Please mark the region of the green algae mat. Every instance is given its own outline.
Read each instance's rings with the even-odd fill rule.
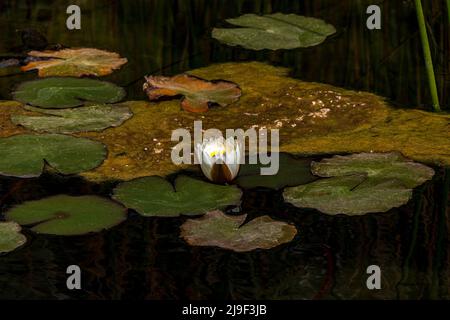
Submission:
[[[187,167],[173,164],[170,157],[172,149],[178,142],[171,141],[172,129],[185,128],[193,132],[194,120],[202,120],[203,129],[216,128],[220,130],[240,128],[244,130],[251,128],[279,129],[280,139],[280,151],[302,155],[320,155],[345,153],[398,151],[408,158],[429,164],[450,166],[450,115],[432,113],[418,110],[392,108],[382,97],[369,93],[352,91],[324,84],[304,82],[288,76],[289,70],[255,62],[218,64],[188,72],[192,75],[208,80],[224,80],[236,83],[242,91],[241,99],[225,107],[216,106],[201,114],[188,112],[181,109],[179,99],[158,102],[132,101],[124,103],[135,115],[118,127],[109,128],[99,132],[78,133],[73,135],[88,138],[104,143],[108,149],[108,157],[99,167],[81,174],[87,178],[96,181],[121,179],[125,180],[154,175],[166,175]],[[30,131],[11,122],[11,115],[33,115],[17,102],[5,101],[0,103],[0,138]]]

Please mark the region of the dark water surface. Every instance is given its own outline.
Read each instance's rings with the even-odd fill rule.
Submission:
[[[283,202],[281,192],[260,189],[245,191],[241,208],[245,213],[270,215],[274,219],[293,222],[299,230],[293,242],[268,250],[258,250],[248,253],[237,253],[217,248],[189,247],[179,236],[179,227],[186,219],[144,218],[131,211],[128,221],[112,229],[98,234],[75,237],[42,236],[24,230],[29,240],[25,246],[0,258],[0,298],[173,299],[183,298],[200,299],[317,299],[370,298],[381,299],[450,298],[449,201],[450,172],[438,167],[434,179],[415,190],[413,199],[404,206],[384,213],[353,217],[324,215],[314,210],[298,209]],[[95,47],[118,52],[130,61],[124,68],[104,78],[126,87],[129,99],[143,99],[142,80],[145,74],[174,74],[217,62],[258,60],[292,68],[294,76],[304,80],[321,82],[379,93],[406,107],[429,106],[430,102],[412,1],[342,1],[239,0],[77,1],[82,9],[82,31],[65,30],[65,10],[70,1],[22,1],[2,0],[0,4],[0,53],[6,53],[21,45],[15,29],[33,27],[46,34],[50,42],[72,46]],[[225,46],[210,38],[211,28],[225,25],[222,20],[245,13],[279,12],[296,13],[323,18],[337,27],[338,33],[319,46],[302,50],[254,52]],[[21,202],[60,193],[109,195],[116,182],[100,185],[89,183],[79,178],[45,174],[38,179],[0,179],[0,203],[2,212]],[[426,8],[432,30],[440,99],[443,105],[449,105],[448,51],[449,37],[443,2],[427,1]],[[0,70],[0,99],[10,99],[10,89],[20,82],[37,78],[35,73],[8,75],[15,70]],[[383,10],[383,30],[369,32],[365,27],[365,7],[378,2]],[[66,290],[66,267],[72,264],[78,264],[83,270],[83,291]],[[382,290],[369,291],[366,287],[366,268],[374,263],[382,269]]]

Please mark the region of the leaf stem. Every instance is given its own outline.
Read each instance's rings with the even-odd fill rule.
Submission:
[[[422,7],[421,0],[415,0],[415,4],[420,33],[423,50],[428,78],[432,100],[433,107],[434,111],[438,112],[441,111],[439,101],[437,90],[436,82],[430,48],[426,29],[426,25],[423,11]],[[450,3],[450,0],[447,0],[447,3]]]
[[[446,0],[447,6],[448,20],[449,25],[450,23],[450,0]]]

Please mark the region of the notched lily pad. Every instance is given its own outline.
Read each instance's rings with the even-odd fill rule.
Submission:
[[[397,152],[390,153],[364,153],[347,156],[336,156],[312,164],[312,172],[319,176],[327,178],[304,185],[285,189],[284,194],[285,200],[299,207],[308,207],[317,209],[324,213],[335,214],[360,215],[371,212],[385,212],[395,207],[399,207],[409,201],[412,195],[412,189],[417,186],[432,178],[434,174],[434,170],[424,165],[410,161]]]
[[[0,222],[0,254],[10,252],[23,245],[26,241],[26,237],[20,233],[21,229],[20,225],[14,222]]]
[[[102,143],[83,138],[79,138],[65,135],[53,134],[30,135],[26,134],[22,135],[17,135],[0,139],[0,175],[13,176],[26,178],[39,176],[42,172],[46,163],[63,174],[73,174],[93,169],[101,164],[107,155],[106,147]]]
[[[43,108],[57,108],[55,109],[75,107],[83,105],[87,102],[108,103],[114,103],[119,101],[125,97],[125,90],[122,88],[110,82],[84,78],[53,77],[53,78],[40,79],[21,83],[13,93],[14,100],[24,103]]]
[[[246,164],[242,165],[238,176],[236,182],[240,187],[248,189],[252,188],[261,187],[269,188],[278,190],[287,186],[295,186],[312,182],[318,178],[312,175],[310,168],[311,160],[305,159],[298,159],[286,153],[278,153],[279,169],[275,175],[261,175],[261,168],[267,168],[271,165],[251,164],[246,160]],[[272,162],[276,160],[272,157]]]
[[[142,215],[147,216],[173,217],[181,215],[195,215],[202,214],[215,209],[239,203],[241,196],[241,192],[236,186],[228,186],[216,185],[182,175],[176,178],[174,185],[163,178],[155,176],[139,178],[134,180],[122,183],[114,190],[113,198],[122,203],[126,206],[135,210]]]
[[[65,49],[57,51],[32,51],[28,53],[29,56],[39,58],[51,58],[48,60],[40,60],[31,62],[21,68],[24,71],[38,69],[38,75],[41,77],[56,76],[70,76],[79,77],[87,75],[102,76],[110,74],[113,70],[118,69],[127,62],[127,58],[121,58],[119,54],[112,52],[91,48],[79,48],[75,49]]]
[[[115,127],[119,126],[134,115],[126,105],[117,105],[95,104],[76,108],[60,109],[56,110],[39,108],[28,106],[24,106],[24,110],[44,114],[39,116],[25,115],[19,115],[15,114],[11,116],[11,120],[14,124],[23,126],[28,129],[45,132],[56,133],[69,133],[93,131],[101,131],[109,127]]]
[[[149,99],[153,101],[165,96],[172,96],[183,95],[181,105],[184,110],[192,112],[206,112],[210,103],[215,103],[224,107],[238,100],[241,95],[241,89],[234,83],[226,81],[208,81],[189,75],[184,74],[171,77],[151,76],[145,78],[146,82],[143,88]]]
[[[204,216],[200,218],[187,220],[181,227],[181,237],[191,245],[196,246],[215,246],[239,252],[244,252],[259,249],[269,249],[277,246],[281,244],[290,242],[295,236],[297,232],[296,228],[292,225],[280,221],[276,221],[267,216],[261,216],[254,219],[243,225],[241,224],[246,220],[246,215],[235,216],[227,215],[220,211],[216,210],[208,213]]]
[[[433,177],[434,173],[433,169],[420,163],[414,162],[404,157],[401,153],[394,152],[388,153],[362,153],[345,156],[338,155],[328,159],[324,159],[319,162],[312,162],[311,169],[314,174],[321,177],[331,177],[365,173],[368,178],[376,179],[380,178],[385,179],[394,179],[400,181],[403,186],[409,188],[413,188],[420,185]]]
[[[108,199],[95,196],[78,196],[58,195],[38,200],[25,202],[7,211],[5,215],[8,220],[14,221],[22,225],[32,225],[31,230],[38,233],[67,236],[76,235],[80,235],[92,232],[99,232],[117,225],[126,219],[126,209],[122,206]]]
[[[308,47],[317,45],[323,42],[329,36],[335,33],[336,29],[331,25],[322,20],[314,18],[290,14],[275,13],[261,16],[253,14],[246,14],[236,18],[225,20],[229,23],[242,28],[214,28],[212,32],[212,37],[222,42],[231,46],[235,46],[239,45],[245,48],[254,50],[271,49],[269,50],[286,49],[292,49],[302,47]]]

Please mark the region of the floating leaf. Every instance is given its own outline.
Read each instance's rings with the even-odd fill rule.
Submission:
[[[23,177],[35,177],[40,175],[46,163],[63,174],[73,174],[92,169],[101,164],[106,156],[107,152],[105,147],[102,143],[83,138],[79,138],[65,135],[53,134],[31,135],[24,134],[4,138],[0,138],[0,175]]]
[[[67,108],[81,106],[87,101],[102,103],[114,103],[119,101],[124,98],[125,94],[124,89],[112,83],[108,82],[85,78],[81,79],[75,78],[60,78],[56,77],[52,78],[42,79],[25,82],[19,85],[13,93],[14,99],[18,101],[43,108]]]
[[[367,174],[367,177],[373,179],[394,179],[400,181],[403,186],[409,188],[413,188],[432,178],[434,174],[434,170],[424,165],[412,161],[404,157],[399,152],[391,152],[389,153],[362,153],[345,156],[337,156],[317,162],[313,162],[311,168],[313,174],[322,177],[330,177],[343,176],[362,173]]]
[[[14,124],[21,125],[31,130],[55,133],[68,133],[92,131],[101,131],[109,127],[116,127],[120,125],[125,121],[132,117],[133,113],[126,105],[91,105],[70,109],[60,109],[56,110],[37,108],[29,106],[24,107],[27,111],[38,112],[49,116],[13,115],[12,114],[11,119]]]
[[[269,216],[260,216],[241,226],[246,219],[246,215],[235,216],[227,215],[217,209],[216,211],[209,212],[204,216],[198,219],[188,219],[181,227],[181,237],[191,245],[196,246],[215,246],[239,252],[251,251],[259,248],[264,249],[269,249],[288,242],[292,241],[297,232],[295,227],[284,222],[272,220]]]
[[[291,155],[284,153],[279,153],[279,171],[274,175],[261,175],[261,168],[267,168],[271,165],[252,164],[248,164],[248,160],[245,165],[242,165],[236,182],[239,186],[247,189],[259,187],[269,188],[278,190],[287,186],[294,186],[309,183],[317,179],[311,174],[310,165],[312,160],[302,159],[296,159]]]
[[[331,25],[322,20],[314,18],[290,14],[275,13],[262,16],[251,14],[246,14],[237,18],[225,20],[229,23],[244,28],[214,28],[212,32],[212,37],[222,42],[232,46],[240,45],[245,48],[254,50],[271,49],[269,50],[286,49],[292,49],[302,47],[308,47],[317,45],[323,42],[329,36],[335,33],[336,29]]]
[[[50,60],[33,61],[22,67],[23,71],[38,69],[38,75],[41,77],[56,76],[70,76],[79,77],[87,75],[102,76],[110,74],[113,70],[118,69],[127,62],[127,58],[121,58],[119,54],[112,52],[91,48],[79,48],[77,49],[65,49],[57,51],[32,51],[28,53],[28,56],[42,58],[55,58]]]
[[[204,112],[208,110],[209,103],[216,103],[224,107],[238,100],[241,95],[241,89],[234,83],[226,81],[208,81],[189,75],[183,74],[172,77],[166,77],[154,76],[146,77],[146,82],[143,88],[150,100],[155,100],[164,96],[173,96],[180,95],[184,96],[181,105],[184,110],[192,112]]]
[[[96,196],[78,196],[58,195],[38,200],[25,202],[13,208],[6,212],[6,218],[22,225],[33,225],[31,230],[38,233],[69,236],[70,235],[79,235],[91,232],[98,232],[112,227],[119,224],[126,219],[126,209],[120,205],[110,200]]]
[[[124,204],[126,206],[135,210],[145,216],[153,216],[172,217],[182,215],[195,215],[202,214],[208,211],[230,205],[240,203],[241,192],[237,187],[217,185],[181,175],[176,178],[174,186],[169,182],[163,178],[155,176],[140,178],[120,184],[114,191],[113,198]]]
[[[0,222],[0,253],[6,253],[12,251],[21,246],[26,242],[26,237],[20,233],[21,229],[20,225],[14,222]]]
[[[311,207],[328,214],[335,214],[360,215],[370,212],[385,212],[392,208],[405,204],[411,197],[413,188],[432,178],[434,174],[433,169],[418,163],[413,162],[405,158],[399,153],[394,152],[390,153],[363,153],[347,156],[335,156],[329,159],[325,159],[320,162],[312,164],[312,172],[319,176],[329,178],[316,181],[309,184],[285,189],[284,194],[285,200],[299,207]]]

